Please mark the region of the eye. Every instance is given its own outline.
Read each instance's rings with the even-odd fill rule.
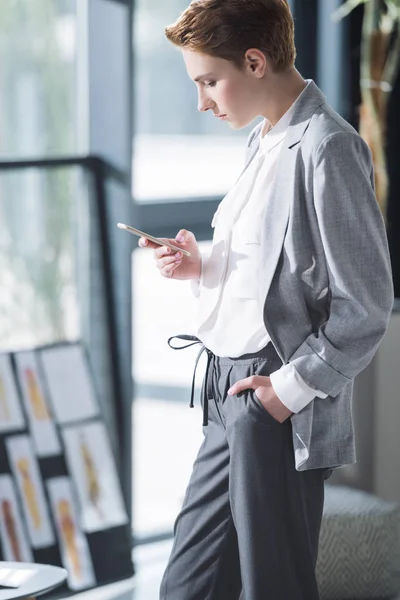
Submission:
[[[207,83],[205,83],[205,87],[207,88],[211,87],[215,87],[216,85],[216,81],[211,81]]]

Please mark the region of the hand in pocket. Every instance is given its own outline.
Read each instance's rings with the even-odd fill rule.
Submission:
[[[281,401],[275,393],[271,383],[270,377],[254,375],[238,381],[228,390],[228,395],[237,395],[238,393],[247,389],[252,389],[263,407],[274,419],[281,423],[285,421],[293,414]]]

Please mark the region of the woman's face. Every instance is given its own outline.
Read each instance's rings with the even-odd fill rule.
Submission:
[[[227,120],[233,129],[240,129],[250,124],[258,115],[257,107],[259,103],[260,85],[260,80],[253,75],[251,65],[246,63],[243,70],[239,70],[233,63],[227,60],[214,57],[185,49],[181,49],[189,77],[195,82],[198,90],[198,111],[212,110],[215,116]]]

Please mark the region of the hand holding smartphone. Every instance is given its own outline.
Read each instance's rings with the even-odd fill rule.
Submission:
[[[162,240],[128,225],[120,223],[116,225],[121,229],[125,230],[132,234],[137,236],[146,238],[156,244],[162,246],[166,246],[170,248],[176,252],[180,252],[184,255],[190,257],[191,253],[183,249],[178,246],[176,246],[165,240]]]

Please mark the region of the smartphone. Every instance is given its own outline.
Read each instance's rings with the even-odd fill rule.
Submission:
[[[179,247],[174,245],[167,241],[163,241],[159,239],[137,229],[122,223],[118,223],[117,226],[121,229],[125,230],[139,237],[143,237],[161,246],[166,246],[170,248],[175,251],[180,251],[184,255],[190,257],[191,253]]]

